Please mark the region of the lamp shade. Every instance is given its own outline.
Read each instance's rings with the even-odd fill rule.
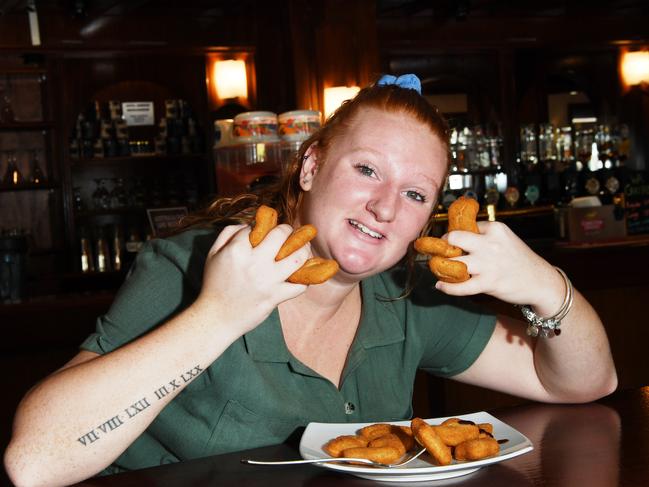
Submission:
[[[215,84],[217,96],[221,99],[243,98],[247,98],[248,93],[247,86],[246,65],[244,60],[221,60],[214,63],[214,70],[213,77]]]
[[[348,87],[342,86],[334,87],[325,88],[324,93],[324,106],[325,118],[327,118],[345,101],[354,97],[361,89],[357,86]]]
[[[643,83],[649,83],[649,51],[633,51],[623,53],[621,61],[621,73],[624,83],[628,86],[637,85]]]

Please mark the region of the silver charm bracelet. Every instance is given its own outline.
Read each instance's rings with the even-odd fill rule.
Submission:
[[[559,273],[563,279],[566,287],[566,292],[563,304],[557,313],[553,316],[546,318],[540,317],[533,311],[529,305],[517,305],[521,310],[524,317],[528,321],[528,326],[526,332],[529,336],[547,338],[553,335],[558,336],[561,332],[560,325],[563,318],[567,315],[571,308],[573,303],[573,285],[563,270],[555,266],[555,268]]]

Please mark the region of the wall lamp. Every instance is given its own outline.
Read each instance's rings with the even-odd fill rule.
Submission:
[[[226,48],[220,51],[206,53],[206,80],[208,95],[208,101],[210,110],[214,111],[226,105],[235,105],[247,108],[255,104],[256,90],[254,59],[252,51],[245,51]]]
[[[361,89],[357,86],[340,86],[336,87],[324,88],[324,114],[326,120],[343,102],[354,97]]]
[[[217,95],[220,99],[248,98],[248,85],[246,71],[246,65],[244,60],[232,60],[218,60],[214,62],[213,73],[213,78],[215,81],[215,87]]]
[[[620,73],[622,81],[626,88],[636,85],[649,85],[649,49],[632,51],[623,50],[620,57]]]

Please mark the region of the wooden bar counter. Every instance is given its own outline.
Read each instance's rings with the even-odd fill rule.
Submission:
[[[453,479],[429,482],[425,485],[455,485],[488,487],[517,486],[574,486],[609,487],[649,485],[649,406],[649,387],[617,392],[597,402],[583,405],[553,405],[532,403],[489,411],[497,418],[513,427],[531,440],[534,450],[515,458],[481,468],[473,473]],[[163,485],[167,487],[193,485],[217,485],[225,487],[280,485],[288,487],[299,486],[363,486],[380,485],[375,482],[311,465],[289,466],[253,466],[240,463],[241,458],[264,460],[284,460],[301,458],[295,442],[241,452],[237,452],[91,479],[77,485],[84,486],[120,486]]]

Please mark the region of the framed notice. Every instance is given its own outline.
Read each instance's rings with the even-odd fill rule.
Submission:
[[[634,176],[624,189],[627,226],[627,231],[629,235],[644,234],[649,233],[649,184],[642,175],[639,174]]]
[[[171,207],[169,208],[164,208],[148,209],[147,213],[151,229],[154,237],[160,237],[170,233],[177,228],[182,218],[188,214],[188,210],[187,207]]]
[[[140,102],[122,102],[122,115],[124,120],[128,126],[143,126],[154,125],[154,106],[153,102],[147,101]]]

